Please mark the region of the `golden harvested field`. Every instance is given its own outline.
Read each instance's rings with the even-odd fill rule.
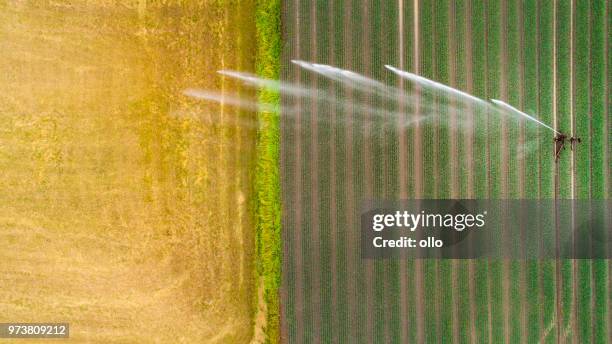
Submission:
[[[119,4],[109,1],[4,1],[0,3],[0,271],[0,322],[70,322],[71,342],[106,343],[188,342],[245,343],[253,338],[257,290],[253,263],[254,243],[250,205],[255,129],[238,125],[236,121],[252,119],[254,115],[188,98],[180,93],[190,86],[229,92],[245,92],[215,73],[219,69],[253,70],[255,50],[254,10],[251,1],[159,5],[144,1]]]

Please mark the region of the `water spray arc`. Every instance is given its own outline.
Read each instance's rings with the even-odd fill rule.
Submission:
[[[352,71],[328,65],[292,59],[292,63],[305,70],[319,75],[356,91],[380,97],[389,100],[375,107],[369,104],[351,101],[334,96],[324,90],[310,86],[275,80],[265,79],[249,73],[220,69],[219,74],[238,80],[248,87],[273,90],[283,95],[299,98],[312,99],[333,106],[352,109],[353,115],[346,118],[339,124],[369,125],[372,117],[388,120],[406,115],[388,106],[399,101],[405,104],[419,103],[420,116],[404,122],[392,121],[397,129],[406,128],[419,122],[440,116],[439,106],[460,108],[459,114],[467,114],[478,109],[484,110],[490,115],[510,114],[519,119],[523,119],[554,132],[555,157],[557,161],[567,141],[573,147],[580,142],[580,138],[571,138],[532,116],[500,100],[494,99],[487,101],[455,88],[397,68],[390,65],[383,66],[399,77],[418,86],[409,91],[392,86]],[[183,94],[191,97],[235,106],[250,111],[263,111],[274,112],[289,118],[301,111],[305,111],[309,109],[286,107],[282,109],[237,94],[231,95],[196,89],[185,89]],[[456,124],[457,128],[473,125],[473,116],[467,116]],[[420,101],[424,97],[429,97],[429,101]],[[325,116],[318,120],[328,120]],[[365,119],[364,115],[368,115],[369,120]]]
[[[390,65],[385,65],[385,69],[386,68],[394,73],[400,77],[416,83],[426,87],[430,87],[434,89],[439,91],[446,92],[452,95],[463,97],[481,105],[487,105],[487,102],[479,98],[462,91],[432,80],[423,77],[409,72],[398,69]]]
[[[501,108],[524,117],[527,119],[532,121],[552,131],[557,134],[561,133],[554,129],[552,127],[525,113],[506,103],[500,100],[493,99],[490,101]]]

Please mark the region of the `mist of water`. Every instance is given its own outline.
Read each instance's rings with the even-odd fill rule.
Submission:
[[[236,93],[222,93],[199,89],[185,89],[182,94],[190,97],[240,109],[250,112],[264,111],[281,115],[285,118],[294,119],[287,124],[294,125],[299,114],[303,121],[311,110],[307,103],[314,102],[327,104],[326,109],[335,107],[339,110],[352,112],[351,115],[331,117],[330,111],[319,111],[320,115],[316,119],[317,124],[323,122],[330,125],[351,125],[364,127],[370,127],[377,121],[387,120],[386,122],[391,123],[390,118],[397,118],[403,113],[390,111],[386,109],[371,107],[360,104],[354,104],[348,101],[323,96],[319,97],[315,91],[309,93],[306,87],[299,91],[297,86],[267,84],[273,80],[257,78],[249,80],[254,86],[274,86],[283,94],[287,95],[303,94],[303,106],[291,106],[283,107],[282,112],[279,106],[260,102]],[[242,119],[238,121],[232,122],[228,119],[207,120],[218,125],[228,125],[233,124],[251,128],[258,125],[256,118],[250,121]],[[406,128],[427,118],[425,115],[393,122],[397,128]],[[391,130],[387,126],[384,130]]]
[[[368,121],[368,116],[370,120],[379,119],[401,118],[405,116],[406,112],[397,110],[396,108],[389,109],[384,105],[374,106],[360,102],[355,99],[339,98],[315,87],[288,82],[283,82],[262,78],[252,74],[241,72],[222,70],[220,74],[242,81],[247,86],[267,89],[278,92],[282,95],[291,96],[294,100],[298,100],[302,102],[315,102],[320,105],[324,105],[328,109],[339,109],[343,111],[351,112],[353,117],[359,121]],[[329,71],[333,70],[343,75],[351,75],[345,77],[345,79],[358,80],[362,84],[374,85],[376,82],[380,92],[390,93],[398,91],[392,87],[355,73],[325,65],[307,64],[315,69],[324,69]],[[293,106],[285,105],[282,110],[283,117],[291,117],[308,110],[301,106]],[[400,126],[406,127],[413,123],[414,118],[396,122]],[[252,109],[254,104],[242,102],[245,109]],[[420,121],[425,120],[426,114],[420,116],[413,116]],[[240,106],[241,102],[238,100],[232,103]],[[218,100],[221,98],[217,97],[209,100]],[[386,106],[392,105],[386,101]],[[338,80],[347,81],[339,77]],[[384,92],[384,87],[388,89]],[[337,78],[331,78],[333,81]],[[424,111],[423,107],[420,111]]]
[[[250,73],[241,72],[226,70],[221,70],[217,72],[222,75],[242,81],[248,86],[260,88],[264,88],[269,90],[274,91],[287,95],[299,97],[325,97],[325,92],[321,90],[306,87],[286,82],[262,78]]]
[[[238,94],[224,93],[216,92],[200,89],[190,89],[183,90],[183,94],[187,96],[203,100],[207,100],[221,104],[237,107],[249,111],[258,111],[275,112],[278,110],[276,106],[269,104],[246,99]]]
[[[510,114],[521,119],[527,119],[556,133],[556,130],[535,118],[499,100],[486,101],[458,89],[388,65],[384,66],[396,75],[419,86],[402,89],[351,71],[328,65],[312,63],[299,60],[291,60],[295,65],[343,86],[337,94],[321,89],[310,83],[305,84],[267,79],[249,73],[226,70],[217,71],[221,75],[241,81],[247,87],[272,90],[283,96],[289,96],[291,101],[283,105],[282,111],[278,105],[264,103],[240,94],[226,94],[196,89],[187,89],[183,93],[188,96],[236,107],[249,111],[263,111],[275,113],[288,119],[295,118],[306,119],[311,111],[316,111],[317,115],[316,121],[337,125],[359,125],[367,127],[376,122],[386,130],[393,128],[400,129],[409,127],[420,122],[431,122],[437,126],[450,126],[450,122],[442,118],[453,112],[455,117],[451,130],[473,127],[477,111],[483,111],[488,115]],[[354,90],[374,97],[344,97],[340,94],[349,90]]]

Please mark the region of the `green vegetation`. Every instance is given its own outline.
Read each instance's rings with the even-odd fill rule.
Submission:
[[[557,109],[557,130],[568,133],[572,132],[571,118],[572,112],[571,81],[570,72],[572,67],[570,57],[572,44],[571,40],[572,34],[571,2],[560,1],[557,6],[556,17],[556,59],[558,80],[556,93]],[[559,331],[561,335],[560,339],[569,338],[573,335],[572,330],[572,313],[575,308],[573,296],[574,282],[572,261],[565,260],[561,262],[561,269],[560,302],[562,319],[558,322],[561,327]],[[562,199],[571,198],[571,181],[572,175],[570,159],[560,159],[557,168],[558,197]]]
[[[539,68],[539,53],[541,48],[539,42],[539,14],[538,2],[524,2],[523,12],[524,28],[524,110],[528,113],[539,117],[539,77],[541,72]],[[528,342],[532,343],[539,342],[543,326],[541,316],[544,311],[541,304],[541,285],[540,281],[541,265],[539,261],[528,261],[526,268],[526,293],[530,299],[538,301],[527,302],[527,326],[524,330]],[[536,150],[525,157],[525,198],[541,198],[541,181],[551,177],[541,174],[540,155],[540,139],[541,131],[536,125],[525,124],[525,138],[535,143]]]
[[[445,106],[440,106],[438,110],[441,116],[437,129],[437,141],[436,145],[437,155],[437,168],[439,179],[436,192],[436,198],[451,198],[451,188],[454,183],[452,178],[454,173],[451,163],[450,151],[451,147],[450,142],[451,123],[450,116],[458,115],[447,110]],[[448,0],[436,0],[435,4],[437,12],[434,19],[435,29],[435,46],[436,64],[435,69],[436,79],[446,84],[451,84],[450,75],[450,67],[451,43],[449,30],[441,29],[448,26],[452,15],[450,7],[452,2]],[[439,339],[443,342],[451,342],[453,337],[453,287],[447,288],[436,288],[438,292],[436,311],[438,315],[439,331]],[[436,262],[438,266],[437,274],[438,278],[437,285],[453,286],[452,273],[452,263],[449,259]]]
[[[264,295],[267,310],[265,331],[267,343],[280,343],[280,312],[279,291],[281,280],[281,259],[282,255],[281,236],[281,208],[279,162],[280,124],[278,113],[272,112],[259,112],[257,117],[261,127],[258,133],[256,150],[257,160],[255,179],[255,206],[256,222],[257,274],[263,279]],[[279,79],[281,46],[280,11],[281,7],[280,0],[257,0],[256,7],[257,51],[256,62],[257,75],[271,79]],[[280,106],[280,95],[273,90],[261,89],[258,96],[261,102]]]
[[[502,3],[498,1],[493,1],[488,3],[486,11],[487,34],[486,45],[486,69],[487,77],[486,98],[500,99],[505,97],[501,92],[501,75],[507,67],[502,60],[502,30],[506,30],[502,26],[504,22],[502,16]],[[507,185],[502,164],[507,162],[507,158],[502,162],[504,154],[502,149],[504,137],[502,131],[503,122],[509,120],[505,118],[494,118],[495,114],[487,113],[488,124],[487,142],[489,159],[489,198],[496,199],[505,197],[504,192]],[[498,260],[489,260],[488,273],[489,321],[492,334],[504,334],[504,313],[505,309],[503,304],[504,276],[502,261]],[[490,337],[490,341],[495,340]]]
[[[305,103],[303,107],[299,140],[287,129],[288,141],[282,141],[290,177],[285,183],[302,192],[290,204],[301,209],[300,217],[288,216],[292,238],[301,237],[300,242],[290,244],[303,263],[290,270],[289,287],[303,290],[301,300],[288,299],[287,315],[300,325],[288,325],[290,338],[336,342],[349,338],[365,343],[381,338],[393,342],[531,342],[584,341],[591,320],[594,326],[592,339],[607,337],[608,266],[606,262],[538,261],[505,262],[485,259],[460,261],[412,260],[363,260],[351,231],[357,230],[360,201],[373,198],[397,198],[405,185],[407,198],[538,198],[571,197],[572,176],[569,148],[556,165],[552,156],[552,133],[528,122],[468,108],[461,115],[475,119],[455,131],[449,130],[453,107],[440,106],[434,110],[441,116],[402,131],[389,130],[389,118],[365,116],[350,109],[328,109],[323,104]],[[483,98],[499,98],[568,133],[573,120],[581,137],[592,135],[589,143],[573,153],[577,160],[576,185],[585,198],[608,192],[594,189],[607,185],[605,93],[605,6],[602,2],[586,5],[582,2],[574,14],[583,24],[571,23],[571,3],[547,1],[501,2],[439,0],[420,3],[417,23],[412,1],[394,3],[353,0],[331,5],[323,1],[307,3],[300,1],[299,12],[291,0],[287,16],[292,34],[299,26],[299,35],[287,34],[291,57],[344,67],[407,90],[414,86],[408,81],[401,82],[381,68],[388,63],[458,88]],[[350,101],[412,114],[432,104],[428,95],[401,107],[393,101],[319,80],[313,83],[309,72],[292,72],[304,81]],[[313,116],[356,118],[359,114],[369,122],[339,128],[312,121]],[[540,233],[543,241],[555,240],[554,233]],[[401,166],[407,166],[407,180],[402,180]],[[415,24],[418,31],[418,46],[415,52]],[[407,140],[404,148],[399,144],[402,133]],[[403,12],[394,11],[398,3],[403,5]],[[572,324],[572,313],[578,317],[577,324]],[[599,67],[585,68],[589,63],[597,63]],[[295,163],[298,152],[302,163]],[[572,95],[572,80],[577,88]]]
[[[486,2],[472,2],[471,7],[472,14],[471,19],[472,33],[471,37],[472,55],[473,94],[478,97],[487,98],[487,13]],[[489,194],[489,176],[490,161],[487,132],[489,123],[489,117],[482,109],[476,109],[474,115],[474,134],[473,157],[474,163],[472,172],[474,187],[474,197],[478,199],[487,199]],[[476,333],[476,342],[489,342],[489,315],[488,311],[489,297],[488,261],[480,259],[473,262],[475,273],[474,278],[474,290],[475,316],[473,320]]]
[[[460,260],[456,266],[457,268],[456,287],[451,289],[456,290],[453,298],[456,302],[457,314],[459,321],[458,327],[459,343],[467,343],[471,342],[471,332],[472,318],[471,309],[470,276],[469,269],[472,262],[470,261]],[[455,13],[453,14],[455,23],[455,27],[453,28],[454,38],[456,42],[456,71],[466,70],[472,61],[468,59],[468,45],[465,39],[468,33],[468,27],[471,23],[468,13],[469,0],[460,0],[455,2]],[[459,169],[458,182],[458,193],[460,198],[469,198],[472,191],[469,188],[469,178],[471,178],[471,174],[468,170],[469,168],[468,159],[459,158],[466,156],[466,147],[463,143],[470,134],[465,130],[459,130],[457,133],[457,157]],[[468,89],[468,77],[467,73],[461,73],[457,72],[456,79],[456,87],[464,90]]]
[[[606,36],[610,34],[606,30],[606,21],[610,18],[605,16],[610,11],[605,0],[591,1],[591,73],[591,127],[590,131],[591,143],[591,198],[602,199],[609,197],[609,175],[610,160],[609,153],[610,138],[605,136],[610,135],[610,115],[606,111],[608,92],[606,69],[606,49],[610,50],[606,45]],[[593,282],[593,325],[593,343],[605,343],[610,336],[610,330],[607,325],[610,310],[608,308],[610,292],[609,260],[594,260],[592,264]],[[606,173],[608,177],[606,182]]]
[[[314,220],[318,223],[318,238],[311,239],[318,245],[318,251],[313,249],[313,266],[320,266],[320,274],[312,277],[323,281],[332,281],[332,267],[334,263],[331,258],[334,252],[330,245],[333,241],[332,236],[335,232],[332,221],[332,187],[327,188],[319,188],[317,198],[318,219]],[[312,60],[323,61],[328,57],[333,59],[333,52],[330,40],[335,38],[325,33],[332,31],[330,12],[330,4],[326,1],[318,1],[315,6],[316,26],[316,57]],[[325,108],[323,104],[315,103],[316,111],[312,113],[318,146],[317,155],[321,161],[332,161],[332,152],[334,148],[331,141],[334,125],[330,125],[324,121],[318,120],[322,116],[331,116],[331,112],[327,115],[320,110]],[[321,335],[328,338],[333,338],[337,329],[334,325],[334,315],[333,302],[320,303],[321,319],[313,321],[320,321]],[[317,165],[317,171],[312,173],[319,176],[321,185],[335,185],[332,172],[332,163]],[[313,299],[319,298],[329,300],[334,300],[333,283],[321,283],[318,296],[313,294]],[[328,80],[317,78],[315,87],[323,89],[333,89],[333,85]],[[313,275],[317,273],[317,269],[312,269]]]
[[[438,286],[438,262],[434,260],[426,260],[422,261],[423,269],[423,281],[424,306],[425,342],[433,342],[439,337],[440,329],[439,314],[437,304],[439,300],[438,296],[440,288]],[[428,78],[435,79],[436,69],[436,40],[435,31],[436,5],[434,1],[424,2],[420,7],[420,20],[421,40],[420,48],[422,57],[420,61],[420,74]],[[423,193],[423,198],[436,198],[437,183],[440,177],[436,172],[437,126],[433,125],[424,125],[421,129],[421,152],[414,152],[422,155]],[[434,105],[433,103],[423,100],[423,107]]]
[[[575,132],[577,136],[582,138],[582,142],[576,150],[575,161],[576,198],[587,199],[591,197],[591,165],[590,148],[592,139],[591,134],[590,73],[590,45],[591,41],[590,32],[590,1],[577,1],[575,11],[575,57],[574,61],[575,67]],[[579,342],[587,344],[592,343],[592,318],[591,311],[592,306],[591,301],[593,291],[591,287],[591,261],[581,259],[577,264],[577,305],[577,327]]]

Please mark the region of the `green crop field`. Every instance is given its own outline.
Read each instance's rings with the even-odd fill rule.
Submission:
[[[606,260],[550,260],[528,261],[476,260],[362,260],[358,233],[361,201],[369,199],[430,198],[521,199],[610,198],[610,124],[608,94],[608,68],[609,4],[605,1],[532,1],[408,0],[386,1],[358,0],[324,1],[291,0],[282,2],[282,35],[281,80],[313,86],[339,98],[397,111],[399,117],[363,115],[356,107],[335,107],[319,101],[282,96],[281,109],[298,109],[295,116],[280,116],[280,168],[283,250],[281,300],[281,337],[284,342],[416,343],[610,343],[610,263]],[[410,82],[401,81],[383,67],[386,63],[460,89],[483,99],[501,99],[566,133],[583,138],[574,151],[565,150],[558,164],[553,160],[553,134],[546,129],[477,109],[458,114],[457,109],[422,100],[406,104],[369,92],[358,92],[306,71],[291,63],[293,59],[328,64],[360,73],[410,92]],[[401,129],[393,123],[406,119],[433,105],[438,113],[437,119]],[[554,240],[555,233],[542,232],[540,240]],[[460,115],[474,125],[457,125]]]

